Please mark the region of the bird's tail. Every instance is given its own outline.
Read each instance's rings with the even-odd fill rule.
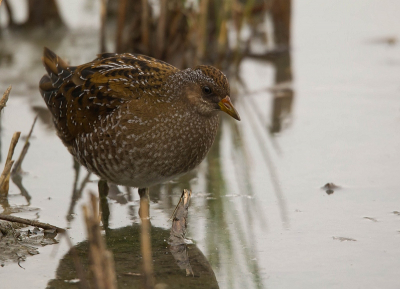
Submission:
[[[45,46],[42,60],[45,68],[48,74],[43,76],[39,84],[40,91],[46,103],[49,104],[51,99],[56,93],[58,89],[61,85],[65,79],[71,75],[71,71],[68,66],[69,65],[53,52]]]

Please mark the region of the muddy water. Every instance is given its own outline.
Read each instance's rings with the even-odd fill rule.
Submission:
[[[223,117],[220,133],[208,157],[197,170],[178,180],[151,189],[151,223],[161,237],[170,226],[168,219],[180,195],[182,188],[191,188],[193,192],[189,221],[188,235],[210,265],[220,288],[398,288],[400,284],[400,215],[399,175],[400,145],[399,127],[400,123],[400,21],[397,12],[400,8],[396,1],[367,1],[338,2],[336,1],[295,1],[293,9],[293,47],[290,53],[283,53],[272,64],[255,60],[244,60],[242,72],[248,91],[238,92],[237,107],[243,120],[239,123]],[[75,205],[71,204],[75,175],[72,158],[57,138],[35,85],[43,73],[40,63],[41,46],[47,45],[75,64],[91,60],[97,51],[98,36],[91,31],[91,22],[86,19],[81,30],[73,30],[58,39],[39,41],[28,35],[8,35],[6,43],[1,40],[2,60],[0,75],[1,91],[13,83],[14,88],[2,119],[1,152],[3,164],[12,134],[17,130],[26,135],[36,114],[40,115],[24,165],[23,183],[32,198],[29,204],[15,185],[10,186],[9,205],[22,209],[15,215],[39,220],[68,228],[73,242],[83,248],[86,237],[83,227],[81,205],[87,202],[89,190],[96,190],[96,177],[92,176]],[[47,284],[74,283],[60,269],[68,267],[67,243],[61,239],[59,245],[38,248],[40,253],[21,263],[25,270],[14,263],[7,263],[0,270],[0,288],[20,288],[29,284],[29,288],[45,288]],[[131,200],[125,193],[109,200],[111,213],[110,228],[117,234],[125,231],[124,227],[137,223],[138,198],[135,191]],[[78,178],[78,187],[87,174],[82,168]],[[172,260],[169,267],[160,270],[180,270]],[[133,280],[124,275],[124,284],[133,284]],[[128,263],[121,273],[133,272]],[[96,6],[83,8],[88,14]],[[17,146],[16,153],[20,152],[22,143]],[[322,189],[327,183],[333,183],[328,188]],[[138,250],[133,243],[130,251]]]

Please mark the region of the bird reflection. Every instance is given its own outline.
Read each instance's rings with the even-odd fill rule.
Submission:
[[[167,242],[169,235],[169,230],[151,226],[151,232],[152,255],[153,255],[156,284],[165,284],[170,288],[219,288],[215,275],[208,261],[196,245],[188,245],[188,252],[191,265],[196,278],[186,276],[186,272],[180,269],[174,258],[170,252]],[[110,229],[105,237],[107,248],[112,251],[115,263],[116,274],[118,283],[125,288],[141,288],[142,282],[141,255],[134,252],[140,252],[140,224],[132,224],[134,225],[116,229]],[[77,275],[73,258],[71,251],[61,259],[57,269],[55,279],[49,281],[47,288],[76,288],[76,284],[71,281],[76,279]],[[88,241],[83,241],[74,247],[78,254],[84,268],[84,272],[88,272]]]

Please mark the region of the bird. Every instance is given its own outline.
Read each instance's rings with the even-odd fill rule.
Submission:
[[[58,136],[78,162],[103,180],[114,184],[139,188],[145,188],[172,180],[190,171],[200,164],[210,149],[216,136],[219,122],[219,112],[224,112],[235,119],[241,120],[230,98],[230,87],[227,77],[214,66],[202,65],[181,70],[163,61],[144,55],[125,53],[101,53],[93,61],[77,66],[71,66],[45,46],[42,60],[47,73],[40,80],[39,89],[43,99],[51,113]]]

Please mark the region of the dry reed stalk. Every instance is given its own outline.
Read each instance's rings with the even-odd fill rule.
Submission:
[[[230,21],[233,3],[233,0],[229,1],[224,1],[223,4],[223,9],[220,21],[218,36],[217,41],[217,48],[218,52],[217,67],[221,69],[222,67],[222,62],[227,55],[227,51],[229,51],[228,40],[228,22]]]
[[[15,148],[17,144],[21,133],[19,132],[15,132],[11,140],[11,141],[4,169],[2,174],[0,178],[0,194],[6,196],[8,195],[10,173],[12,166],[15,163],[11,159],[14,153]]]
[[[228,49],[227,28],[227,24],[225,18],[222,22],[219,33],[218,40],[217,51],[218,49],[218,56],[217,61],[215,64],[217,68],[222,69],[222,62],[226,55],[227,47]]]
[[[168,14],[167,5],[167,0],[160,0],[160,15],[158,19],[158,22],[156,34],[156,41],[157,45],[155,50],[155,57],[157,58],[161,58],[164,50],[165,50],[165,38],[166,30],[167,12]]]
[[[168,35],[168,37],[167,42],[164,47],[164,55],[166,60],[172,59],[174,55],[177,55],[179,51],[183,51],[183,50],[185,46],[186,36],[181,33],[179,33],[179,29],[182,21],[183,16],[184,17],[182,13],[176,13],[173,15],[169,15],[170,19],[169,18],[168,25],[169,29],[164,32]]]
[[[3,95],[2,99],[0,101],[0,110],[1,112],[4,107],[5,107],[8,100],[9,95],[12,88],[11,84],[6,90]]]
[[[276,45],[284,45],[288,46],[290,43],[290,37],[291,15],[291,0],[281,0],[279,1],[273,1],[271,8],[271,13],[274,24],[274,36]]]
[[[149,7],[148,0],[143,0],[141,1],[142,5],[142,11],[141,24],[142,42],[144,54],[149,54],[150,52],[149,46],[150,40],[149,42],[150,36],[150,32],[149,23],[150,25],[149,16]]]
[[[244,9],[242,4],[237,0],[235,0],[234,6],[233,4],[232,7],[232,13],[234,16],[234,26],[236,30],[236,41],[235,45],[234,50],[233,60],[235,67],[238,67],[238,63],[240,58],[240,32],[242,28],[244,20],[244,15],[243,11]]]
[[[106,25],[107,7],[107,0],[102,0],[101,3],[101,18],[100,37],[100,51],[101,53],[106,52],[106,39],[105,35],[106,31]]]
[[[15,132],[12,137],[8,153],[6,160],[6,162],[12,161],[11,160],[11,159],[14,153],[15,148],[18,142],[21,132]]]
[[[151,237],[151,227],[149,213],[149,188],[139,190],[146,190],[145,194],[141,195],[140,202],[140,207],[141,229],[141,249],[143,261],[143,280],[145,289],[154,289],[154,281],[153,262],[152,258]]]
[[[8,194],[8,186],[7,184],[7,190],[4,190],[3,192],[3,187],[6,187],[5,184],[7,181],[8,183],[9,174],[11,170],[12,166],[14,162],[15,161],[9,161],[11,162],[7,162],[2,173],[0,177],[0,187],[1,187],[0,191],[0,195],[7,196]]]
[[[208,12],[209,0],[201,0],[200,4],[199,19],[198,34],[197,55],[197,60],[200,61],[204,58],[206,47],[206,40],[208,35],[207,32],[207,20]]]
[[[122,41],[124,28],[126,16],[127,2],[127,0],[119,0],[118,15],[117,29],[116,46],[116,51],[117,53],[121,53],[122,51]]]
[[[92,281],[94,289],[116,289],[117,285],[114,264],[112,254],[107,250],[102,236],[100,230],[100,219],[97,204],[98,203],[97,199],[92,192],[90,195],[90,206],[83,206],[83,210],[85,219],[88,237],[89,247],[90,270],[92,274]]]

